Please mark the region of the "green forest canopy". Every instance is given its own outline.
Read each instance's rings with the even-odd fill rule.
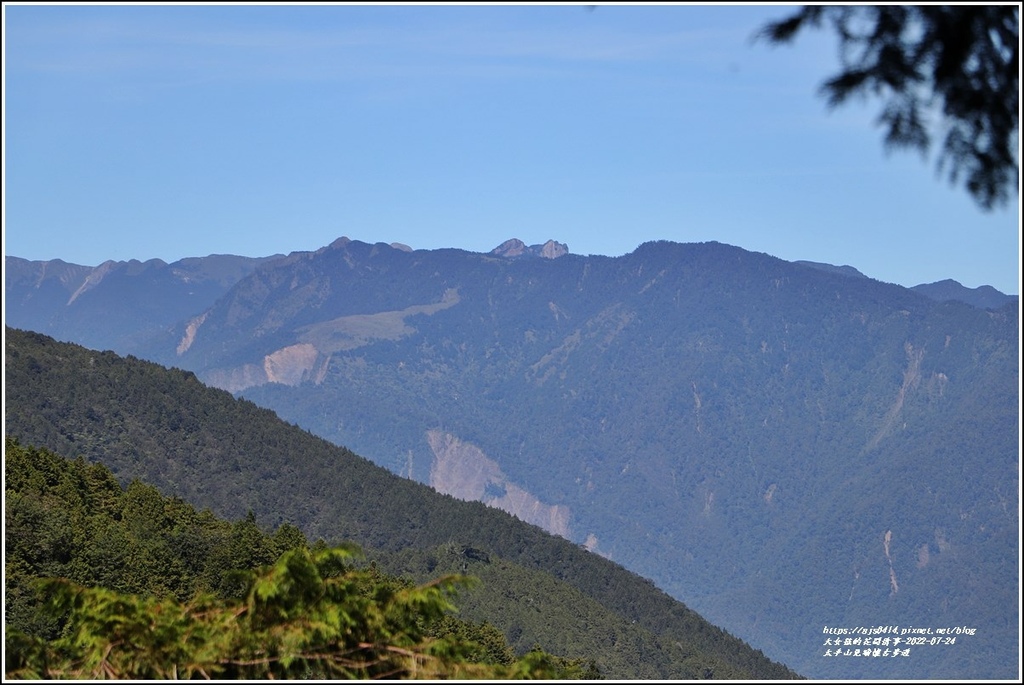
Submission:
[[[321,541],[311,547],[299,530],[285,523],[271,536],[260,531],[251,515],[231,525],[135,480],[124,490],[104,466],[69,459],[5,439],[6,481],[5,676],[9,678],[171,679],[184,678],[585,678],[599,675],[592,663],[555,657],[536,648],[517,658],[494,626],[455,618],[452,595],[472,579],[451,574],[420,585],[356,563],[360,553],[355,546],[328,547]]]

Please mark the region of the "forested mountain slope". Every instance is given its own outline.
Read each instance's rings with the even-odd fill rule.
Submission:
[[[618,259],[551,252],[551,259],[445,250],[410,251],[340,239],[329,246],[269,262],[138,354],[189,370],[377,463],[453,495],[502,508],[627,566],[770,655],[813,677],[1014,677],[1018,662],[1019,349],[1017,301],[989,311],[815,265],[796,264],[722,244],[649,243]],[[897,660],[824,658],[823,626],[973,624],[990,636]]]
[[[271,535],[259,529],[252,514],[231,524],[135,479],[124,489],[105,466],[65,458],[6,437],[4,452],[5,518],[5,679],[223,679],[510,678],[578,679],[600,677],[593,660],[566,659],[531,648],[516,653],[494,626],[457,617],[449,600],[471,579],[457,573],[431,577],[418,586],[410,579],[388,575],[349,544],[330,549],[320,540],[311,545],[296,527],[284,523]],[[557,601],[557,590],[537,599]]]
[[[149,356],[195,370],[200,377],[278,411],[282,417],[447,493],[504,508],[626,565],[800,671],[816,677],[974,677],[1016,673],[1017,611],[1017,478],[1019,351],[1016,307],[986,311],[955,302],[938,302],[898,286],[798,265],[726,245],[650,243],[621,258],[579,257],[510,260],[452,250],[405,252],[348,240],[312,253],[295,253],[249,276]],[[966,622],[984,626],[992,638],[895,662],[823,658],[822,627],[855,623],[935,625]]]
[[[566,657],[592,658],[606,677],[696,678],[709,669],[716,677],[785,678],[795,675],[712,625],[644,580],[595,554],[479,503],[460,501],[390,473],[347,451],[277,419],[273,413],[203,385],[190,373],[58,342],[41,335],[6,329],[6,432],[29,444],[104,464],[124,483],[137,477],[198,507],[208,507],[219,516],[238,520],[251,510],[262,527],[296,526],[312,539],[349,540],[373,549],[437,558],[435,569],[450,563],[442,550],[452,550],[459,561],[487,567],[487,582],[499,591],[522,595],[522,577],[542,578],[552,597],[550,606],[540,597],[510,603],[489,621],[507,633],[514,644],[546,639],[538,630],[557,617],[563,624],[565,644],[602,649],[601,654],[565,653]],[[577,592],[579,616],[564,617],[560,607],[572,602],[554,597]],[[552,613],[544,622],[523,617],[547,607]],[[602,625],[603,644],[589,628]]]

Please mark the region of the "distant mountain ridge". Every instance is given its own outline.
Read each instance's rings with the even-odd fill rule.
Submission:
[[[826,263],[816,262],[804,260],[798,260],[793,263],[801,265],[807,266],[821,270],[848,276],[862,278],[868,277],[852,266],[846,265],[838,266]]]
[[[951,278],[936,282],[914,286],[909,289],[937,301],[955,301],[962,302],[981,309],[998,309],[1007,305],[1016,303],[1019,299],[1017,295],[1003,293],[989,285],[984,285],[977,288],[968,288]],[[854,267],[848,265],[838,266],[826,263],[798,260],[793,263],[830,272],[858,278],[869,278]]]
[[[95,267],[68,263],[61,260],[31,261],[14,256],[5,256],[5,323],[23,329],[36,331],[99,349],[115,349],[125,353],[144,352],[164,331],[208,308],[227,291],[261,265],[285,257],[281,254],[257,258],[228,255],[193,256],[169,264],[161,260],[107,261]],[[970,289],[951,279],[909,288],[933,300],[962,302],[981,309],[996,309],[1018,301],[1018,296],[1003,293],[988,285]],[[488,255],[510,259],[533,257],[554,259],[570,254],[567,245],[553,240],[529,246],[515,237],[492,249]],[[869,278],[854,267],[801,260],[792,263],[851,277]],[[387,247],[404,252],[415,252],[409,246],[393,242]],[[346,245],[351,239],[341,238],[331,246]]]
[[[184,258],[170,264],[158,259],[121,262],[107,261],[96,267],[69,264],[60,260],[32,261],[5,255],[5,323],[28,330],[39,331],[60,339],[73,340],[97,349],[117,349],[128,354],[144,345],[147,338],[207,307],[260,265],[281,256],[253,258],[230,255]]]
[[[910,289],[938,301],[960,301],[982,309],[998,309],[1018,302],[1018,296],[1005,294],[990,286],[986,285],[975,288],[968,288],[953,279],[946,279],[935,283],[917,285]]]
[[[453,250],[404,250],[345,239],[313,252],[293,253],[254,270],[213,303],[150,339],[138,356],[194,371],[204,381],[233,391],[392,470],[453,495],[503,508],[628,566],[775,658],[814,678],[1008,677],[1016,649],[1016,565],[1019,525],[1016,503],[1019,354],[1017,309],[990,310],[939,301],[897,285],[793,263],[719,243],[646,243],[619,258],[564,254],[556,259],[518,258]],[[822,658],[821,625],[939,625],[966,620],[994,637],[902,662]]]

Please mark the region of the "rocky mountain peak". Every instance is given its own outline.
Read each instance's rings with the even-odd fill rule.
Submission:
[[[540,247],[540,256],[546,258],[553,259],[568,254],[568,246],[563,243],[559,243],[553,240],[549,240]]]
[[[524,242],[515,238],[513,238],[505,241],[491,251],[491,255],[509,258],[520,257],[526,252],[527,248]]]
[[[541,245],[535,245],[527,246],[523,241],[516,238],[512,238],[504,242],[492,250],[489,254],[505,258],[538,257],[553,259],[568,254],[569,250],[566,244],[550,240]]]

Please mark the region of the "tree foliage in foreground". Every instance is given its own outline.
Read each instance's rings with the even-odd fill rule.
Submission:
[[[507,665],[478,661],[481,648],[473,639],[472,625],[442,637],[431,637],[431,629],[454,608],[447,597],[464,579],[451,575],[419,587],[402,587],[401,583],[382,582],[373,569],[349,569],[352,552],[341,547],[315,551],[299,548],[286,552],[273,565],[245,575],[248,590],[243,600],[222,600],[204,593],[183,604],[172,598],[125,594],[102,588],[87,588],[59,578],[40,582],[50,614],[69,617],[61,638],[48,642],[13,631],[7,636],[7,649],[16,655],[7,678],[172,679],[195,677],[237,679],[294,678],[542,678],[580,675],[563,661],[537,650]]]
[[[818,27],[829,20],[839,37],[842,71],[822,84],[822,91],[831,106],[838,106],[852,96],[872,94],[885,98],[878,122],[887,128],[885,146],[926,151],[936,133],[944,137],[938,159],[939,172],[947,170],[953,184],[964,178],[966,188],[983,210],[1006,204],[1018,184],[1017,138],[1019,114],[1019,7],[1015,5],[952,5],[806,6],[789,18],[768,24],[761,33],[774,43],[790,42],[803,27]],[[936,121],[929,121],[929,114],[940,114]]]
[[[560,658],[536,649],[517,658],[502,634],[487,622],[476,623],[453,616],[455,591],[472,580],[454,573],[416,585],[411,581],[381,572],[375,565],[356,565],[356,546],[329,548],[321,541],[310,547],[300,530],[285,523],[271,536],[260,530],[252,514],[233,524],[195,510],[180,499],[161,496],[153,487],[134,480],[123,490],[106,467],[61,456],[5,438],[5,677],[10,678],[166,679],[187,678],[579,678],[598,675],[589,661]]]

